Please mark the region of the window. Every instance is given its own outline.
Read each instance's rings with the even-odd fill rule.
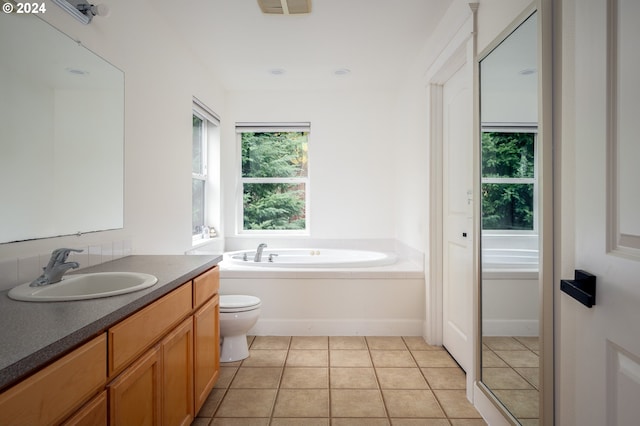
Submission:
[[[536,195],[537,179],[535,155],[536,145],[536,130],[531,128],[483,128],[482,137],[482,229],[487,230],[528,231],[537,231],[536,214]]]
[[[236,127],[241,151],[241,190],[239,198],[239,232],[308,233],[308,201],[309,197],[308,152],[309,124],[244,124],[238,123]]]
[[[218,134],[219,120],[215,114],[209,110],[200,102],[194,99],[192,118],[192,236],[195,241],[206,238],[213,228],[212,212],[210,212],[208,203],[213,187],[209,168],[210,164],[210,148],[219,137]]]

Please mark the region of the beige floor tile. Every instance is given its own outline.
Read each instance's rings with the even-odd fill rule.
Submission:
[[[290,349],[321,349],[328,350],[328,336],[294,336],[291,340]]]
[[[370,351],[372,362],[375,367],[417,367],[416,363],[408,350],[372,350]]]
[[[329,345],[330,349],[349,349],[354,350],[363,349],[367,349],[365,338],[360,336],[329,336]]]
[[[244,360],[238,360],[240,361],[226,362],[220,362],[221,367],[236,367],[236,368],[242,365],[243,361]]]
[[[539,367],[516,367],[515,370],[535,388],[539,389]]]
[[[297,389],[314,388],[319,389],[328,388],[329,378],[328,368],[308,367],[285,367],[281,383],[281,388],[293,388]]]
[[[354,389],[331,389],[331,413],[332,417],[386,417],[386,413],[380,391],[376,390]]]
[[[330,425],[330,418],[273,418],[270,426],[326,426]]]
[[[226,391],[225,389],[213,389],[205,401],[199,412],[197,414],[198,417],[207,417],[209,418],[213,416],[224,396]]]
[[[438,404],[431,390],[383,390],[382,393],[390,417],[415,418],[441,418],[445,417],[444,413]]]
[[[408,350],[402,338],[394,336],[390,337],[378,336],[367,336],[366,339],[369,350]]]
[[[482,419],[450,419],[451,425],[454,426],[485,426],[488,424]]]
[[[501,359],[491,350],[482,350],[482,366],[485,367],[508,367],[508,365]]]
[[[528,382],[512,368],[484,368],[482,371],[482,380],[491,390],[500,389],[531,389],[533,388],[529,382]]]
[[[419,368],[376,368],[376,372],[381,389],[430,389],[422,374]]]
[[[212,420],[211,426],[265,426],[269,425],[269,418],[216,418]]]
[[[242,366],[245,367],[249,366],[254,367],[283,367],[287,354],[287,350],[255,350],[251,349],[249,352],[249,357],[244,360]]]
[[[328,367],[328,350],[290,350],[287,357],[286,366],[291,367]]]
[[[234,376],[238,370],[238,367],[234,366],[235,367],[229,367],[221,365],[218,379],[214,387],[217,388],[228,388]]]
[[[391,421],[392,426],[450,426],[450,422],[446,419],[431,419],[427,418],[413,419],[408,419],[402,418],[400,419],[392,418]]]
[[[466,376],[463,370],[458,367],[438,367],[434,368],[423,368],[421,369],[431,389],[466,389]]]
[[[480,418],[480,415],[472,404],[467,399],[465,390],[433,390],[434,393],[440,404],[449,418]]]
[[[329,393],[328,389],[280,389],[273,412],[273,417],[329,417]]]
[[[441,350],[439,351],[416,351],[412,353],[419,367],[458,367],[457,363],[453,359],[445,350]]]
[[[369,351],[365,350],[330,350],[330,367],[368,367],[372,366]]]
[[[355,389],[377,389],[378,385],[373,368],[366,367],[354,368],[345,368],[335,367],[330,369],[330,388]]]
[[[195,418],[191,424],[190,426],[209,426],[210,421],[211,423],[211,418]]]
[[[252,343],[250,347],[252,349],[288,349],[290,343],[291,337],[287,336],[256,336]]]
[[[425,341],[423,337],[419,336],[404,336],[403,339],[408,348],[412,351],[417,350],[442,350],[442,346],[434,346],[430,345]]]
[[[537,418],[539,414],[539,394],[537,390],[495,390],[494,392],[496,395],[513,415],[518,418]]]
[[[492,350],[496,351],[499,350],[524,350],[527,348],[513,337],[497,336],[485,336],[482,340],[484,344]]]
[[[527,350],[523,351],[517,351],[513,350],[511,351],[494,351],[496,355],[497,355],[503,360],[511,367],[539,367],[539,358],[536,354],[532,352]]]
[[[532,351],[538,351],[539,349],[539,337],[535,336],[536,337],[522,336],[516,336],[515,339]]]
[[[389,426],[390,424],[388,419],[384,418],[332,418],[332,426]]]
[[[277,393],[277,389],[229,389],[226,394],[214,417],[239,417],[243,418],[250,417],[270,417],[275,398]]]
[[[230,388],[259,389],[278,389],[279,384],[282,373],[282,368],[278,367],[245,367],[240,368],[237,373],[231,384]]]

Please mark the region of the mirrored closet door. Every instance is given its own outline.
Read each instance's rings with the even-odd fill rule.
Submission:
[[[532,9],[521,17],[479,60],[480,93],[481,211],[481,281],[480,285],[481,313],[481,387],[513,423],[528,424],[540,424],[541,332],[541,199],[542,189],[540,185],[543,166],[540,107],[540,69],[538,12]]]

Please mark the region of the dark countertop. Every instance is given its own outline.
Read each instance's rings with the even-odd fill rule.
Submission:
[[[105,331],[111,326],[188,281],[214,266],[222,260],[222,255],[134,255],[79,270],[78,273],[108,272],[119,271],[148,273],[158,277],[158,282],[150,288],[123,295],[79,301],[55,302],[30,302],[14,301],[7,296],[8,290],[0,293],[0,390],[67,353],[79,345]]]

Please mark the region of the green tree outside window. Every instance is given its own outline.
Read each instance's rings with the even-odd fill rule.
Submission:
[[[242,157],[243,204],[243,230],[306,230],[306,184],[308,173],[308,132],[245,132],[241,133]]]

